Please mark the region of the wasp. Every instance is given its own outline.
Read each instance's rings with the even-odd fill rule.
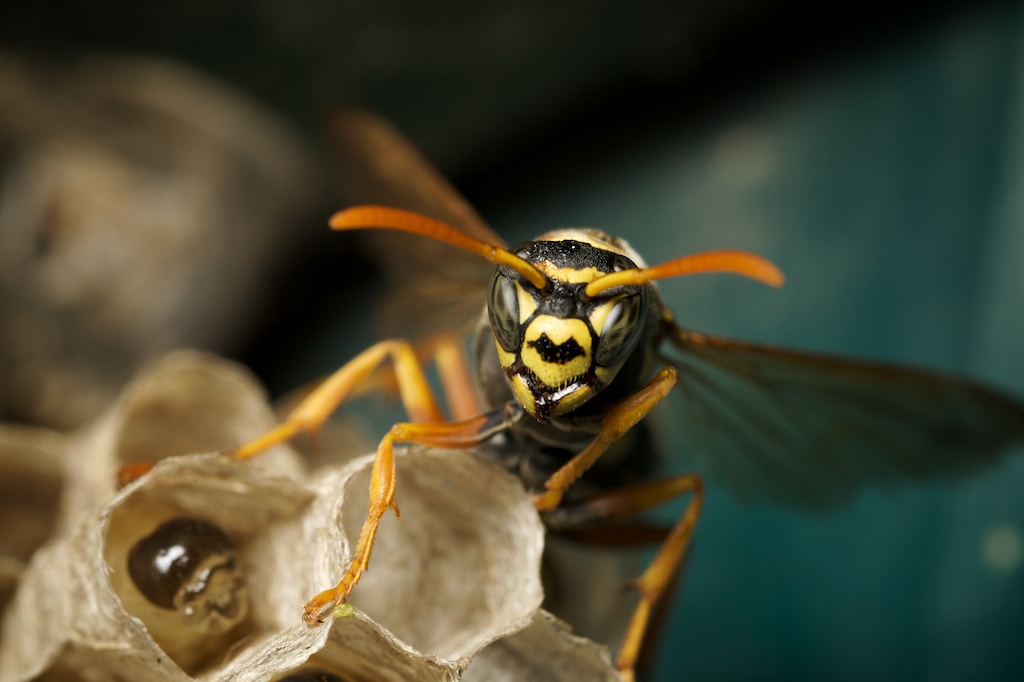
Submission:
[[[371,477],[368,514],[349,566],[337,585],[313,597],[304,607],[303,620],[313,625],[349,596],[367,567],[379,523],[390,508],[397,514],[394,444],[411,443],[447,448],[471,448],[518,473],[550,527],[560,529],[634,516],[671,499],[688,494],[687,506],[636,583],[640,595],[615,662],[624,679],[631,681],[652,611],[674,578],[700,514],[705,488],[697,472],[645,481],[652,451],[641,427],[648,413],[675,392],[684,395],[677,415],[685,446],[718,465],[726,484],[743,494],[816,506],[839,501],[864,484],[963,473],[989,466],[1024,437],[1024,404],[967,379],[934,372],[810,354],[705,335],[680,326],[659,295],[658,280],[706,272],[731,272],[776,288],[784,283],[781,271],[767,259],[743,251],[715,251],[679,257],[650,267],[624,240],[593,229],[556,230],[509,249],[444,179],[392,127],[367,114],[349,113],[339,118],[335,129],[360,192],[370,203],[343,210],[329,220],[333,230],[377,229],[412,233],[422,239],[414,250],[389,242],[384,258],[406,274],[431,273],[434,282],[405,292],[416,304],[398,316],[410,321],[425,310],[433,319],[471,304],[476,322],[472,341],[473,365],[456,334],[434,334],[430,347],[452,415],[445,417],[426,375],[415,343],[399,338],[375,343],[321,383],[273,430],[233,453],[246,459],[301,432],[313,432],[389,360],[409,422],[395,424],[380,440]]]

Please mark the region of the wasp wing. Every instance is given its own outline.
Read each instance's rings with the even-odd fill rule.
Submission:
[[[503,246],[503,240],[487,226],[477,213],[426,159],[393,127],[381,118],[360,110],[345,110],[335,115],[330,124],[330,139],[341,177],[343,192],[353,204],[378,204],[413,211],[445,222],[482,241]],[[479,318],[493,266],[480,257],[450,245],[382,230],[360,235],[379,265],[385,270],[389,286],[380,305],[382,333],[389,336],[421,336],[436,332],[465,328]]]
[[[934,372],[829,357],[728,340],[673,328],[668,337],[673,347],[666,356],[678,369],[681,377],[677,390],[685,402],[682,416],[673,415],[676,444],[696,459],[695,467],[714,481],[721,481],[743,499],[823,507],[842,503],[865,485],[973,472],[994,463],[1015,445],[1024,444],[1024,405],[1000,393],[966,379]]]
[[[482,241],[504,246],[500,237],[489,228],[471,206],[430,163],[395,128],[382,118],[361,110],[347,109],[336,113],[330,123],[330,139],[338,161],[344,187],[356,203],[380,204],[417,212],[447,223]]]

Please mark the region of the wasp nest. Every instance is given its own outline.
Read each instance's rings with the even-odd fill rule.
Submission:
[[[60,459],[65,440],[58,434],[42,429],[0,425],[0,525],[0,613],[2,613],[16,586],[20,575],[33,554],[55,532],[58,521],[58,510],[64,478]]]
[[[213,79],[164,60],[112,55],[43,60],[0,50],[0,159],[0,377],[0,418],[71,429],[97,416],[144,363],[182,344],[218,349],[233,343],[252,321],[252,312],[284,251],[301,241],[302,224],[318,229],[322,221],[305,219],[316,204],[315,164],[297,136],[270,111]]]
[[[365,516],[372,454],[308,473],[293,450],[282,445],[247,463],[220,453],[266,431],[275,421],[260,389],[243,369],[203,354],[178,352],[148,368],[124,390],[115,405],[89,428],[67,437],[39,430],[0,429],[0,455],[5,493],[0,511],[0,576],[13,596],[5,607],[0,657],[0,680],[271,680],[276,682],[617,679],[605,649],[577,636],[540,608],[543,528],[527,494],[513,476],[467,452],[414,448],[396,450],[401,521],[390,514],[382,522],[369,570],[351,596],[351,614],[312,628],[301,624],[301,607],[307,598],[338,581]],[[147,475],[117,491],[112,482],[119,467],[140,462],[156,465]]]

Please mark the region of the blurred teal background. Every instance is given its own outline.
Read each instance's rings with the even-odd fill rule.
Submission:
[[[764,84],[692,126],[680,127],[548,188],[495,217],[496,224],[516,226],[521,237],[550,225],[594,225],[628,237],[641,254],[656,260],[707,248],[748,248],[773,258],[787,274],[786,286],[777,292],[723,276],[664,282],[660,287],[683,324],[699,330],[786,345],[935,367],[970,374],[1024,396],[1024,148],[1021,137],[1024,120],[1024,25],[1019,7],[1001,7],[864,49],[827,67],[807,68],[781,82]],[[1003,467],[968,481],[865,493],[851,508],[820,517],[743,505],[712,488],[659,658],[658,680],[776,679],[1011,680],[1024,678],[1024,571],[1021,566],[1024,525],[1024,462],[1019,455]]]
[[[92,6],[24,7],[0,9],[0,39],[5,49],[138,51],[178,58],[227,79],[286,114],[322,155],[321,119],[334,105],[357,103],[393,119],[442,167],[510,243],[559,226],[595,226],[625,237],[652,262],[708,248],[744,248],[772,258],[787,273],[787,285],[777,292],[734,278],[711,276],[666,282],[660,287],[684,326],[721,335],[967,373],[1024,397],[1024,8],[1019,4],[842,4],[827,21],[811,3],[749,2],[711,3],[384,3],[185,3],[162,9],[115,2]],[[676,605],[668,620],[652,680],[1020,680],[1024,673],[1024,452],[997,469],[969,480],[867,492],[850,507],[825,516],[744,505],[712,487]],[[280,299],[268,301],[262,332],[236,349],[279,393],[332,369],[374,338],[357,273],[368,274],[325,228],[323,240],[282,284]]]

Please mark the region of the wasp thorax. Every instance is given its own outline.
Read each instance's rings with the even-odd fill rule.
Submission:
[[[233,543],[219,527],[200,519],[180,517],[165,522],[133,546],[128,556],[128,572],[139,591],[155,606],[177,612],[186,626],[212,634],[225,631],[240,622],[246,615],[248,608],[247,589],[239,568]]]

